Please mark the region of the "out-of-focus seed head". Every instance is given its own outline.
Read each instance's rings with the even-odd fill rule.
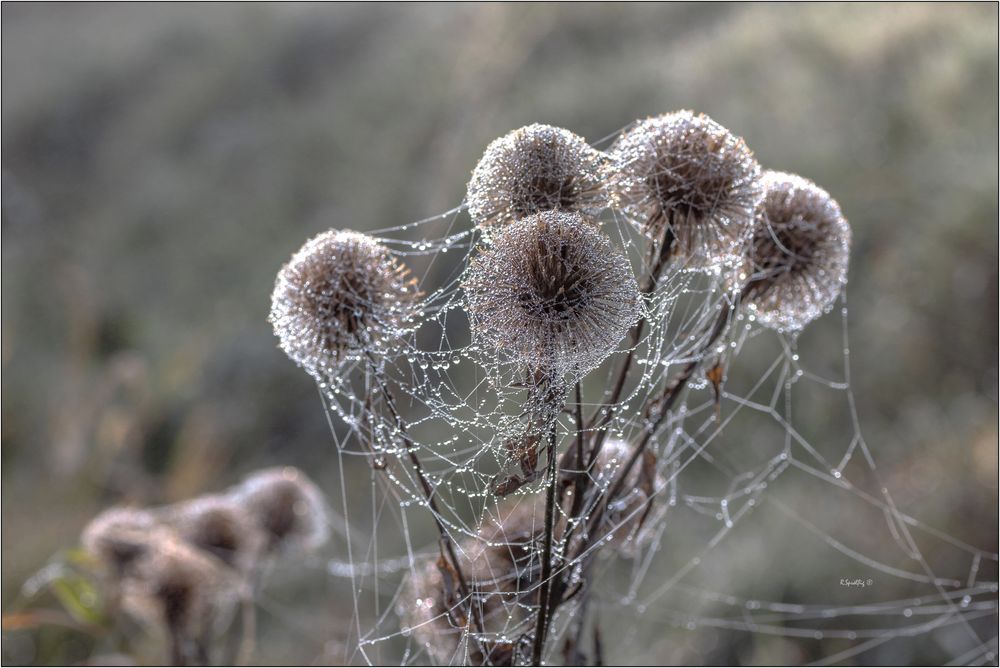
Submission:
[[[300,366],[321,381],[344,360],[357,358],[367,352],[387,353],[397,345],[405,327],[418,311],[419,289],[409,270],[392,255],[389,250],[366,235],[349,231],[327,231],[308,241],[279,272],[274,288],[269,319],[283,351]]]
[[[595,367],[613,350],[641,314],[641,300],[636,282],[626,257],[612,247],[608,237],[577,213],[547,211],[518,221],[502,229],[492,243],[473,260],[463,283],[474,337],[479,345],[502,350],[525,367],[560,372],[573,371],[583,373]]]
[[[123,608],[135,618],[160,626],[166,631],[171,643],[172,661],[182,663],[198,660],[197,644],[208,632],[215,617],[225,608],[233,605],[238,595],[238,580],[216,560],[191,546],[171,532],[165,531],[151,536],[148,553],[136,561],[134,570],[124,582]]]
[[[619,493],[609,501],[599,529],[604,534],[609,534],[609,541],[621,556],[632,557],[649,539],[649,534],[643,530],[646,516],[654,499],[654,494],[665,485],[664,479],[657,473],[655,457],[647,450],[635,463],[630,470]],[[591,472],[598,490],[602,492],[610,488],[635,451],[635,447],[619,439],[608,439],[603,445]]]
[[[151,536],[159,530],[158,523],[152,513],[141,509],[120,507],[106,510],[93,519],[82,531],[82,543],[85,549],[95,557],[114,579],[121,578],[133,569],[137,561],[148,553]]]
[[[461,600],[456,577],[449,564],[436,556],[418,564],[405,580],[397,608],[405,629],[436,665],[449,665],[467,662],[471,665],[513,665],[514,655],[513,638],[519,634],[512,629],[529,614],[530,606],[537,604],[543,534],[544,499],[523,498],[503,503],[495,513],[489,513],[477,535],[460,542],[456,547],[470,591],[470,600]],[[468,637],[466,624],[474,608],[483,626],[484,636],[476,639]],[[564,522],[556,525],[554,540],[561,540]]]
[[[490,557],[478,561],[480,567],[474,572],[480,581],[490,583],[499,590],[515,593],[531,592],[537,599],[537,586],[541,575],[541,558],[545,529],[545,500],[539,495],[530,495],[522,497],[513,497],[499,505],[495,512],[487,513],[477,534],[479,550]],[[557,543],[561,541],[565,530],[565,517],[557,512],[553,529],[553,540]]]
[[[795,175],[778,172],[767,172],[763,178],[766,194],[758,210],[748,261],[741,273],[748,280],[744,301],[759,322],[768,327],[783,331],[797,331],[830,309],[847,280],[851,237],[851,230],[838,204],[827,192],[808,180]]]
[[[681,111],[641,121],[621,135],[612,149],[608,180],[614,206],[620,209],[651,239],[658,241],[667,233],[673,238],[672,254],[693,267],[735,262],[751,232],[755,209],[762,197],[759,165],[745,142],[705,115]]]
[[[608,205],[602,175],[603,154],[589,146],[584,139],[567,130],[547,125],[533,124],[513,131],[490,144],[474,170],[468,188],[467,198],[470,214],[475,224],[487,231],[541,211],[552,210],[575,211],[596,214]]]
[[[265,541],[265,537],[245,508],[229,496],[204,496],[167,508],[164,513],[164,521],[176,531],[180,537],[195,547],[208,553],[241,573],[248,573],[257,562]]]
[[[242,506],[264,536],[264,549],[271,553],[295,551],[314,551],[323,545],[329,537],[328,518],[325,500],[318,487],[299,470],[292,467],[280,467],[257,472],[249,477],[233,491],[232,497],[235,503]]]
[[[442,574],[434,558],[426,558],[413,566],[413,570],[404,578],[397,606],[403,632],[411,636],[417,648],[426,650],[433,665],[451,665],[457,660],[455,655],[463,636],[463,631],[449,613],[449,609],[458,604],[457,583],[451,598],[447,602]]]
[[[404,580],[397,608],[404,631],[411,635],[416,646],[426,651],[433,665],[509,665],[510,655],[498,644],[491,640],[504,631],[515,606],[516,595],[497,588],[491,581],[476,579],[473,570],[483,569],[490,570],[490,566],[485,564],[477,567],[477,561],[489,560],[492,553],[486,550],[473,539],[467,539],[456,546],[470,592],[470,600],[461,597],[457,575],[449,563],[436,555],[418,562]],[[471,620],[473,614],[477,615],[483,626],[484,636],[473,638],[468,632],[475,628]]]

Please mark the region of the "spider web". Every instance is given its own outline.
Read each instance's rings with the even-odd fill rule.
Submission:
[[[862,433],[852,389],[846,292],[834,312],[810,326],[840,331],[841,364],[817,371],[799,356],[795,338],[759,327],[750,313],[733,314],[727,334],[704,354],[705,334],[729,301],[721,271],[671,268],[645,302],[646,328],[634,349],[624,343],[582,381],[579,409],[588,435],[600,410],[615,408],[606,426],[610,438],[634,444],[650,424],[641,409],[691,360],[703,360],[699,371],[648,443],[657,467],[649,514],[635,530],[642,507],[624,509],[602,543],[559,563],[553,576],[571,572],[574,581],[587,583],[586,592],[556,609],[546,645],[546,662],[562,663],[566,638],[583,638],[581,650],[593,658],[595,636],[610,663],[719,662],[741,648],[770,648],[787,662],[826,665],[950,659],[953,665],[996,664],[997,554],[966,543],[899,510]],[[421,319],[399,334],[403,349],[394,359],[356,362],[318,386],[340,472],[339,489],[327,491],[336,517],[328,585],[337,607],[347,610],[328,647],[330,659],[357,664],[467,663],[479,641],[515,643],[534,629],[534,603],[515,586],[485,629],[443,636],[438,632],[447,615],[419,615],[428,604],[412,587],[440,559],[443,532],[466,565],[480,558],[468,548],[486,532],[498,532],[514,508],[541,509],[545,482],[541,477],[502,499],[493,493],[498,480],[518,469],[504,443],[519,433],[525,394],[520,373],[471,341],[460,283],[479,240],[461,206],[439,216],[372,233],[418,274],[425,294]],[[609,213],[601,226],[643,276],[645,242],[629,222]],[[559,453],[570,447],[579,430],[576,396],[571,392],[557,422]],[[635,363],[617,403],[610,404],[609,379],[631,350]],[[716,363],[727,375],[717,389],[704,375]],[[840,438],[841,429],[807,430],[806,425],[850,426],[850,438]],[[624,526],[628,535],[615,546],[609,537]],[[800,406],[812,413],[809,421],[797,417]],[[429,504],[423,480],[435,491]],[[800,587],[811,578],[822,586]]]

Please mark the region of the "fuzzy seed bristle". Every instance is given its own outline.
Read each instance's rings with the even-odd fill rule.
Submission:
[[[189,545],[171,532],[165,531],[150,536],[148,552],[136,562],[134,572],[124,581],[123,608],[134,618],[158,625],[165,631],[170,641],[171,659],[175,666],[205,661],[205,639],[211,631],[213,621],[236,601],[238,594],[238,584],[234,575],[205,553]]]
[[[470,600],[461,601],[451,568],[432,557],[419,564],[405,579],[397,611],[417,644],[424,648],[435,665],[450,665],[465,660],[471,665],[511,666],[515,656],[513,643],[500,638],[519,635],[511,628],[527,618],[531,606],[537,604],[540,569],[540,544],[544,530],[544,500],[526,498],[501,504],[495,519],[487,518],[476,536],[461,541],[458,547],[470,592]],[[472,614],[478,615],[484,634],[474,639],[469,634]],[[562,540],[562,523],[556,529],[556,540]]]

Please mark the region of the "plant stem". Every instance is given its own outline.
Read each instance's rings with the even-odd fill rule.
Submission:
[[[168,635],[170,662],[170,666],[184,666],[188,665],[187,658],[187,653],[185,649],[186,642],[179,630],[174,628],[168,629]]]
[[[551,570],[556,479],[556,430],[557,422],[553,422],[549,434],[547,470],[548,481],[545,514],[545,532],[542,561],[541,582],[539,597],[539,609],[533,649],[533,665],[540,666],[542,659],[549,614],[551,586]]]
[[[241,639],[237,658],[236,665],[241,666],[249,666],[255,649],[256,631],[256,607],[253,596],[244,596],[241,600]]]

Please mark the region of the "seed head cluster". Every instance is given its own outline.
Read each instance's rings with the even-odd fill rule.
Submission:
[[[593,148],[581,137],[567,130],[547,125],[535,124],[515,130],[491,143],[474,170],[468,186],[467,200],[470,214],[475,224],[487,231],[541,211],[558,210],[595,214],[607,206],[607,198],[602,178],[603,154]]]
[[[795,175],[771,171],[764,174],[765,197],[757,213],[750,255],[743,273],[749,277],[744,300],[761,324],[779,330],[797,331],[830,309],[846,282],[852,231],[838,204],[827,192],[808,180]]]
[[[762,196],[759,165],[745,142],[705,115],[681,111],[641,121],[621,135],[611,151],[609,186],[614,206],[622,210],[653,241],[667,240],[674,256],[692,264],[703,265],[729,262],[740,255],[751,230],[754,211]]]
[[[212,621],[228,610],[239,595],[262,576],[262,567],[269,561],[295,553],[313,552],[327,540],[328,515],[321,492],[302,472],[292,468],[262,470],[222,494],[208,495],[159,508],[112,508],[95,517],[82,532],[82,544],[100,564],[108,596],[133,618],[160,628],[170,642],[171,661],[175,663],[205,663],[204,652]]]
[[[580,214],[550,211],[528,217],[508,226],[472,261],[463,285],[474,336],[483,345],[504,351],[529,368],[563,371],[589,371],[613,350],[640,315],[641,303],[637,284],[627,259],[613,248],[608,238]]]
[[[762,325],[795,331],[830,307],[845,280],[851,231],[831,196],[805,179],[775,172],[764,173],[744,141],[705,115],[679,111],[637,122],[620,135],[607,155],[568,130],[539,124],[522,127],[492,142],[474,169],[467,190],[467,208],[482,242],[460,280],[474,345],[486,367],[509,362],[518,368],[516,390],[529,389],[516,411],[490,424],[520,469],[491,488],[501,500],[494,519],[487,513],[478,532],[450,543],[439,518],[442,543],[455,547],[456,556],[440,551],[411,565],[396,606],[405,633],[438,664],[507,665],[527,662],[526,643],[536,664],[541,662],[555,609],[581,590],[592,548],[606,544],[619,555],[631,557],[652,535],[645,524],[664,482],[653,453],[616,438],[603,441],[607,419],[629,419],[608,409],[601,423],[596,413],[585,430],[582,412],[577,410],[577,462],[586,443],[597,449],[586,472],[558,470],[568,387],[609,356],[647,311],[629,261],[601,229],[598,218],[607,208],[642,232],[651,265],[642,285],[652,292],[667,266],[713,271]],[[359,233],[329,231],[307,242],[277,276],[270,317],[284,352],[321,382],[352,369],[342,362],[398,352],[401,337],[423,308],[417,282],[387,248]],[[323,496],[299,471],[274,468],[251,477],[233,493],[196,503],[172,519],[179,540],[230,571],[250,572],[261,556],[312,550],[328,538]],[[655,402],[640,408],[647,417],[659,410],[642,442],[646,444],[729,324],[727,306],[700,350]],[[377,377],[391,432],[408,451],[429,507],[436,512],[435,495],[389,388],[407,381]],[[120,573],[132,573],[147,553],[133,545],[133,528],[118,542],[95,543]],[[614,411],[624,411],[623,389],[639,395],[652,375],[646,372],[637,387],[629,383],[630,353],[607,396]],[[541,478],[547,484],[545,501],[513,495]],[[364,402],[365,422],[384,419],[371,400]],[[549,445],[547,471],[537,466],[546,441]],[[547,510],[556,523],[547,531],[542,518]],[[642,345],[642,326],[635,327],[633,344]],[[481,425],[495,413],[476,413]],[[651,292],[653,305],[670,305]],[[718,377],[710,375],[719,399]]]
[[[348,231],[327,231],[308,241],[279,272],[272,296],[270,320],[282,350],[295,362],[320,381],[346,359],[353,359],[366,352],[386,354],[398,341],[400,330],[418,311],[419,290],[409,270],[392,255],[387,248],[365,235]]]

